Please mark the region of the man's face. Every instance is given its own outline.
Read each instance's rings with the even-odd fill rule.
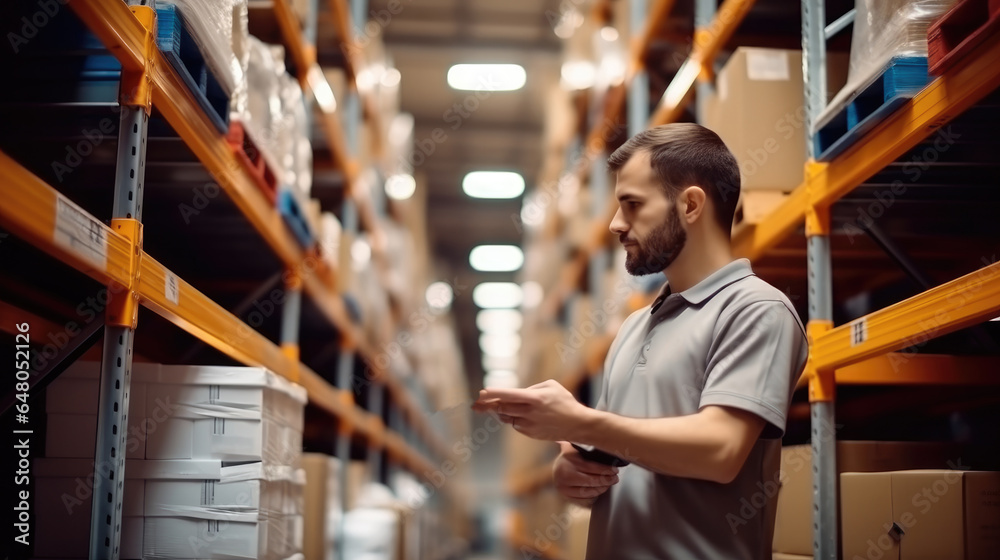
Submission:
[[[615,194],[619,202],[619,208],[609,229],[618,236],[627,253],[626,268],[629,273],[636,276],[650,274],[662,271],[674,261],[685,245],[687,236],[679,216],[677,206],[668,199],[650,165],[648,153],[644,151],[634,154],[619,171]]]

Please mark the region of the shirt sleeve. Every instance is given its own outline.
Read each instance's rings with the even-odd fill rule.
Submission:
[[[745,410],[755,414],[767,421],[762,437],[777,438],[783,435],[792,394],[798,378],[804,367],[807,354],[807,344],[804,332],[793,312],[780,301],[771,300],[752,303],[721,319],[708,357],[705,382],[700,401],[699,408],[711,405],[721,405]]]

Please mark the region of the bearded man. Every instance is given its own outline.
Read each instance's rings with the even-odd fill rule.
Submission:
[[[654,127],[633,137],[611,155],[607,164],[617,178],[615,193],[620,207],[610,225],[627,252],[626,269],[635,276],[662,271],[667,280],[653,304],[632,314],[621,327],[605,361],[602,392],[595,409],[583,405],[558,383],[550,380],[525,389],[485,389],[474,407],[497,412],[502,420],[529,437],[560,442],[561,452],[554,465],[555,485],[566,498],[592,509],[587,560],[696,559],[762,560],[770,558],[781,441],[793,390],[807,358],[806,336],[799,317],[783,293],[755,276],[748,261],[732,257],[730,233],[741,183],[736,159],[716,133],[698,125],[683,123]],[[618,468],[586,459],[592,447],[631,462]]]

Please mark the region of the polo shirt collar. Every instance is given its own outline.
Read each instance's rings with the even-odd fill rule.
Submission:
[[[700,304],[727,286],[735,282],[753,274],[749,260],[744,258],[735,260],[717,270],[694,286],[677,294],[692,305]],[[668,283],[665,283],[651,308],[651,313],[655,313],[663,303],[672,293]]]

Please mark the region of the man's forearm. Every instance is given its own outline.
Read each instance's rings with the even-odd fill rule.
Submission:
[[[729,426],[717,416],[714,410],[686,416],[666,418],[631,418],[590,409],[582,420],[575,436],[577,442],[591,445],[627,459],[648,469],[666,475],[701,479],[727,483],[735,477],[745,460],[748,449],[730,431]]]

